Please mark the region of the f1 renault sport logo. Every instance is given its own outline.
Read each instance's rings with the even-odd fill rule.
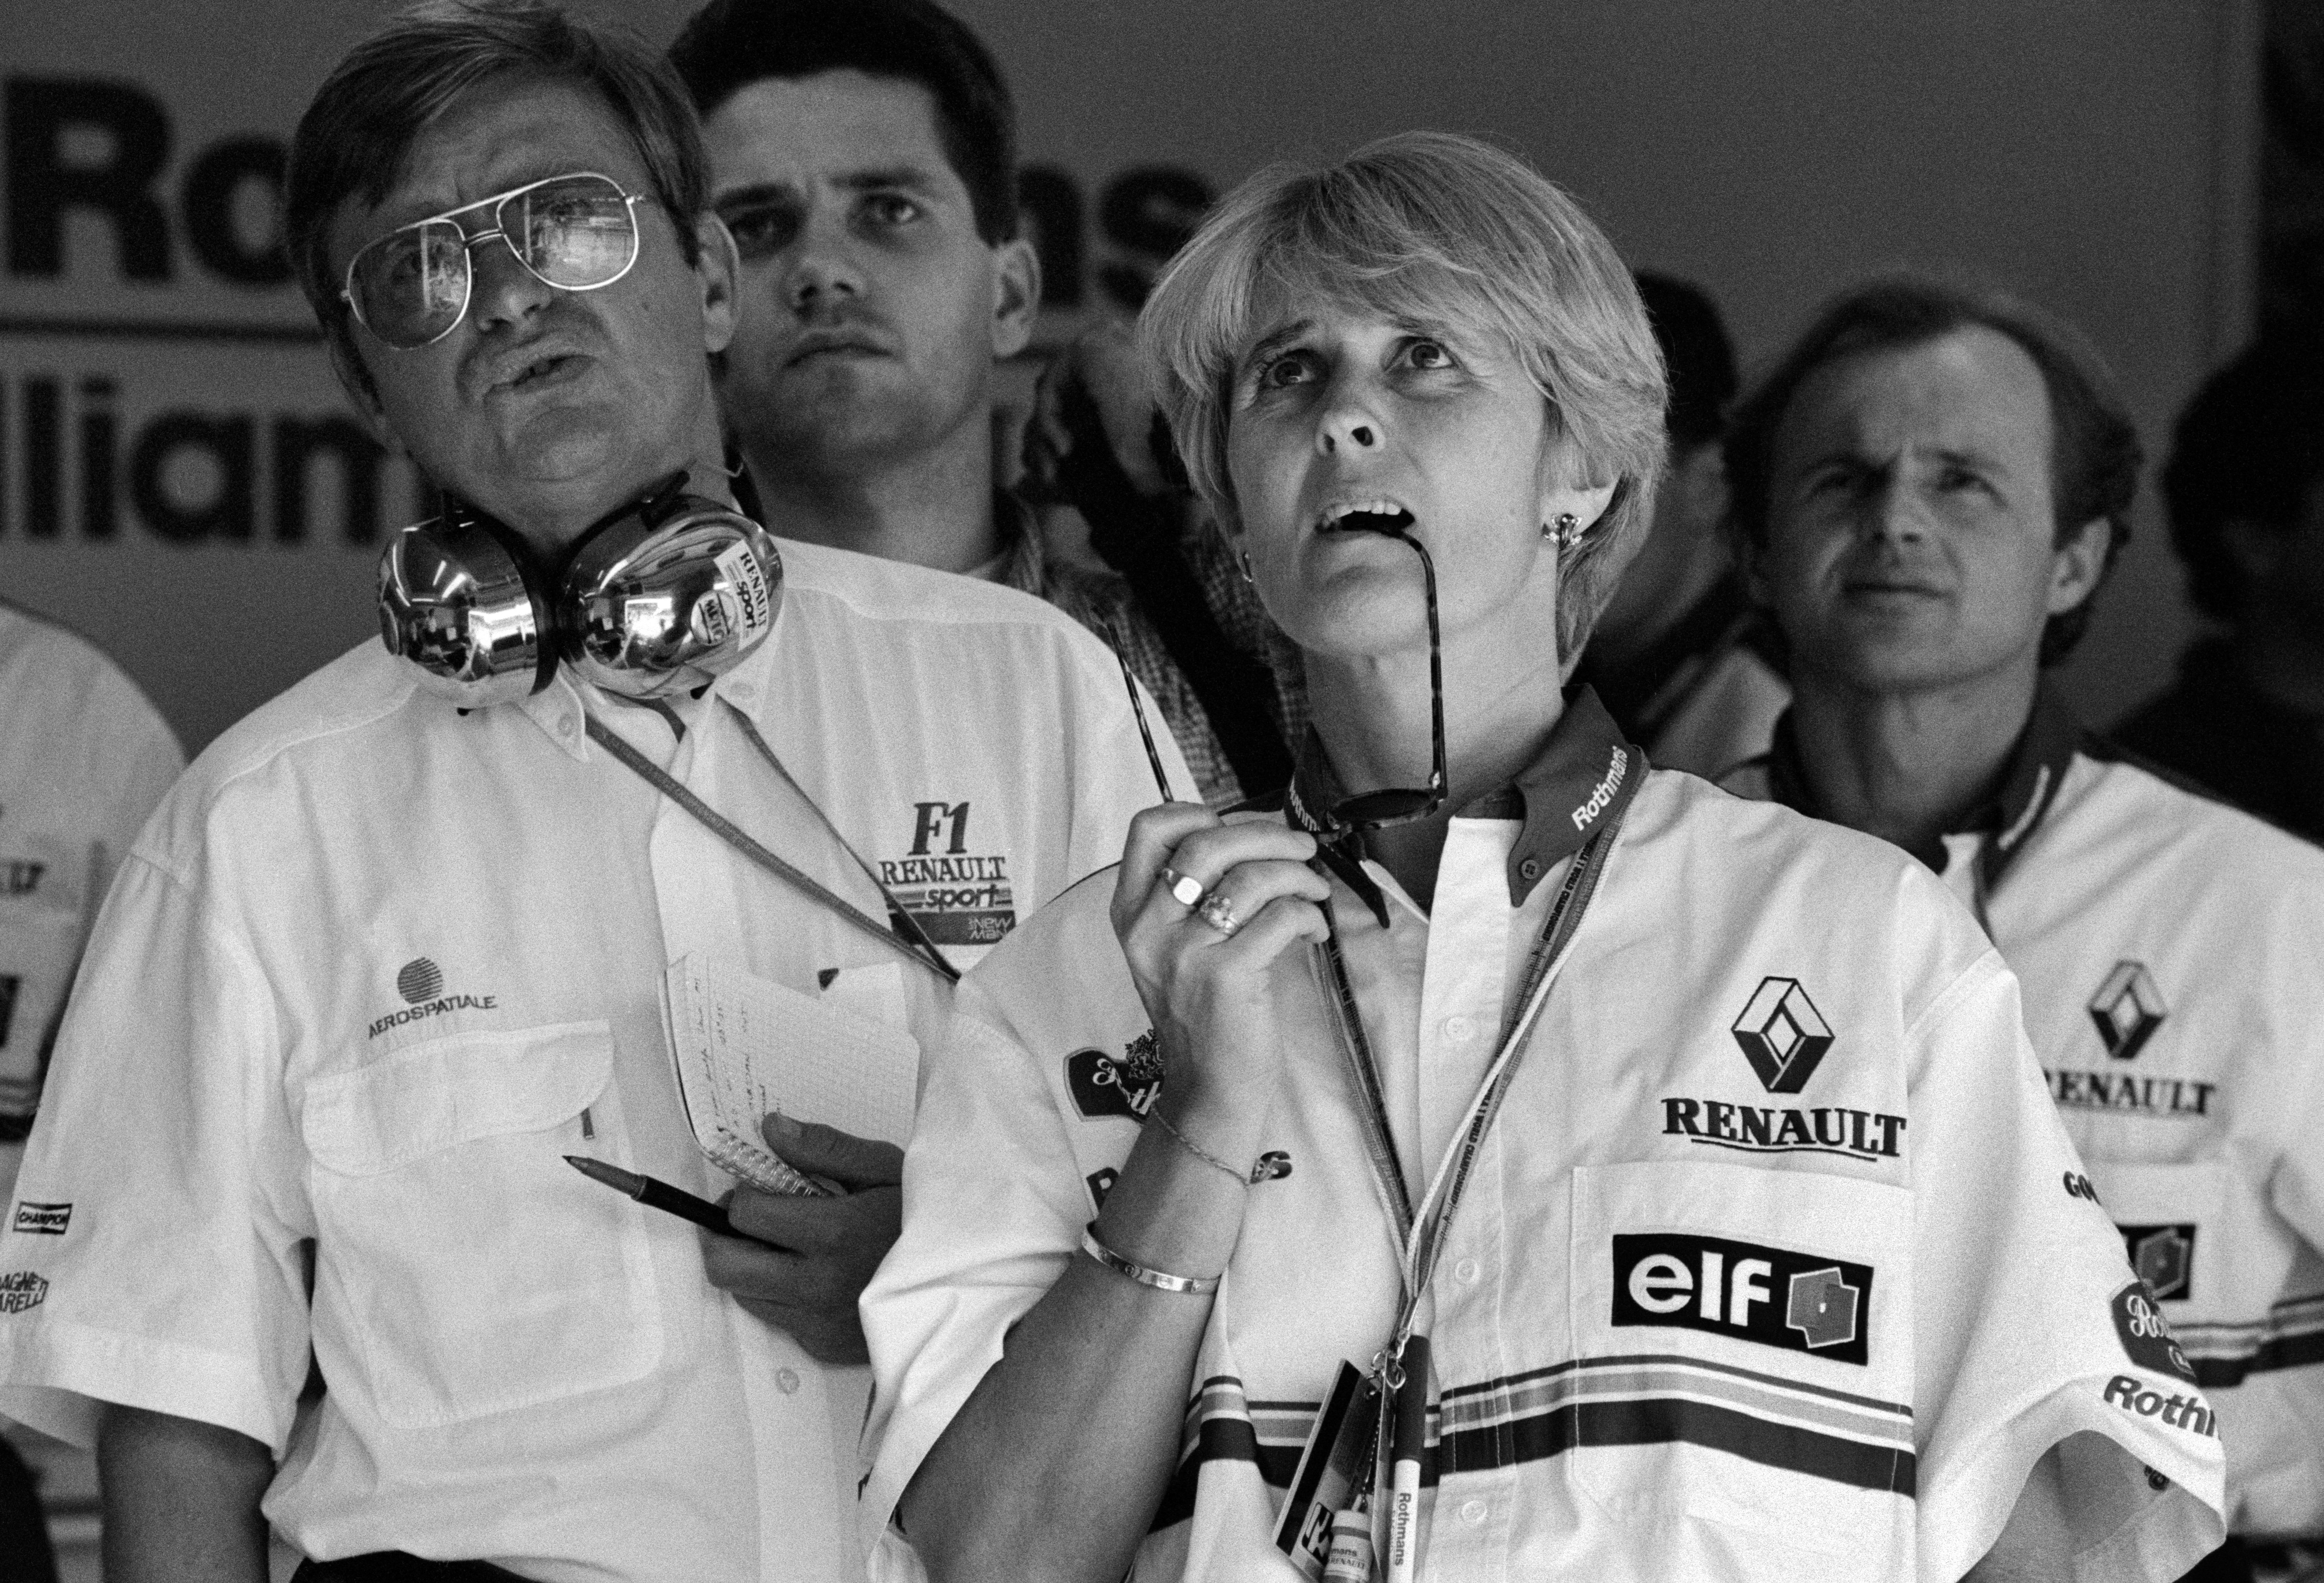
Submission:
[[[1870,1266],[1766,1246],[1682,1233],[1614,1235],[1612,1325],[1686,1328],[1860,1366],[1867,1364],[1869,1310],[1875,1272]]]
[[[2141,962],[2126,960],[2118,962],[2089,1005],[2089,1012],[2109,1056],[2125,1061],[2134,1059],[2168,1015],[2167,1008],[2149,972]]]
[[[1763,980],[1730,1031],[1768,1093],[1792,1094],[1801,1091],[1834,1041],[1834,1035],[1797,980],[1769,976]]]

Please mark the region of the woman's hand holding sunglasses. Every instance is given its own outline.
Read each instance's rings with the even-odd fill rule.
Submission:
[[[1226,824],[1200,805],[1180,802],[1150,808],[1133,818],[1111,910],[1113,924],[1157,1041],[1173,1119],[1202,1148],[1232,1162],[1250,1159],[1273,1089],[1280,1042],[1271,982],[1281,959],[1302,944],[1323,940],[1329,882],[1306,865],[1315,850],[1313,837],[1268,820]]]

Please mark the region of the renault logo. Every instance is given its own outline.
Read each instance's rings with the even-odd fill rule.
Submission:
[[[2089,1011],[2108,1054],[2118,1060],[2133,1060],[2169,1013],[2150,974],[2142,963],[2126,960],[2118,962],[2089,1006]]]
[[[1771,1093],[1788,1094],[1800,1092],[1832,1044],[1834,1035],[1798,981],[1788,977],[1765,977],[1731,1031],[1766,1090]]]

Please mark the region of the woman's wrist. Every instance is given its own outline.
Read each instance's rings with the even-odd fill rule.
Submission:
[[[1137,1143],[1103,1203],[1093,1229],[1099,1239],[1123,1257],[1149,1267],[1197,1276],[1214,1275],[1224,1265],[1239,1236],[1248,1187],[1232,1170],[1222,1170],[1171,1136],[1173,1125],[1205,1152],[1228,1164],[1250,1157],[1240,1142],[1231,1155],[1212,1144],[1218,1128],[1192,1132],[1184,1109],[1174,1106],[1168,1127],[1151,1112]]]

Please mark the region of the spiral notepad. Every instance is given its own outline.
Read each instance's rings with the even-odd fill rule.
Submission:
[[[665,1012],[678,1085],[690,1127],[706,1158],[733,1176],[769,1192],[809,1193],[820,1191],[767,1148],[760,1139],[760,1119],[770,1111],[902,1146],[909,1133],[920,1049],[908,1032],[755,976],[738,965],[695,953],[680,959],[666,974]]]

